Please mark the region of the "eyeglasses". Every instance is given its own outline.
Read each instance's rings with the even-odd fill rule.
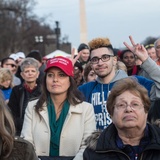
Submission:
[[[100,59],[104,62],[106,62],[110,60],[110,57],[114,57],[114,55],[109,55],[105,54],[100,57],[102,58],[96,57],[92,57],[94,58],[90,59],[90,62],[93,64],[97,64],[98,63]]]
[[[119,103],[115,104],[115,106],[114,106],[117,110],[122,111],[124,111],[129,105],[131,109],[134,110],[138,110],[142,108],[143,106],[143,104],[136,102],[132,102],[130,105],[124,102]]]
[[[17,66],[15,64],[4,64],[8,66],[9,65],[13,68],[14,66],[16,69]]]
[[[159,50],[160,50],[160,45],[156,46],[156,49]]]

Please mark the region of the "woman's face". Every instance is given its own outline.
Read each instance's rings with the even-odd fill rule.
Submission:
[[[50,93],[51,94],[56,95],[60,95],[64,94],[67,95],[68,88],[70,87],[70,83],[69,76],[65,74],[62,70],[56,67],[54,67],[52,68],[47,71],[46,78],[46,85],[47,89]]]
[[[8,88],[11,84],[11,79],[7,79],[9,80],[5,80],[4,82],[0,83],[0,85],[6,88]]]
[[[34,66],[30,66],[23,69],[25,70],[21,72],[21,75],[25,82],[29,83],[34,82],[36,82],[36,78],[37,79],[39,75],[39,71],[37,71],[37,70]]]
[[[112,117],[112,120],[115,125],[117,129],[118,130],[122,130],[135,128],[140,129],[144,128],[146,126],[147,118],[147,114],[144,109],[143,103],[140,97],[137,96],[133,94],[129,91],[125,91],[120,95],[116,97],[115,101],[115,105]],[[125,106],[127,107],[124,107]]]
[[[135,64],[135,59],[136,61],[134,54],[131,52],[128,51],[124,53],[123,58],[122,60],[124,64],[125,64],[127,68],[130,68],[134,66]]]
[[[87,78],[87,82],[94,81],[95,80],[97,76],[93,70],[91,70],[88,75]]]

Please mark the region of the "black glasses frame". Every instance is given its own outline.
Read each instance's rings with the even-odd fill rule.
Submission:
[[[94,57],[91,59],[90,60],[91,63],[94,64],[98,64],[100,59],[104,62],[106,62],[110,60],[110,57],[114,57],[114,55],[111,55],[106,54],[102,55],[99,59],[99,57]]]

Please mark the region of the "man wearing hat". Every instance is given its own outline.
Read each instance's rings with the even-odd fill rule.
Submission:
[[[81,52],[79,59],[78,59],[80,63],[81,63],[83,68],[84,68],[89,59],[90,55],[89,46],[87,44],[83,43],[81,43],[78,48],[78,53]]]

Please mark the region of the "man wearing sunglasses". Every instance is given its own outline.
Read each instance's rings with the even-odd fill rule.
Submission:
[[[18,85],[21,84],[21,80],[17,77],[15,75],[17,71],[17,65],[14,59],[10,57],[7,57],[1,60],[1,66],[2,68],[6,68],[10,69],[10,70],[13,74],[13,83],[14,85]]]
[[[83,93],[85,97],[87,102],[92,103],[94,107],[96,123],[96,127],[101,130],[105,129],[112,121],[108,112],[106,108],[106,102],[109,94],[112,88],[112,87],[116,81],[126,77],[128,76],[125,71],[119,70],[117,70],[117,58],[110,42],[108,38],[96,38],[89,42],[90,54],[90,60],[91,66],[94,71],[97,75],[98,76],[96,80],[96,81],[91,82],[84,84],[81,86],[79,86],[79,90]],[[160,80],[159,76],[156,77],[151,70],[157,66],[149,56],[145,48],[143,48],[142,52],[140,49],[140,54],[136,54],[134,53],[142,62],[141,66],[145,71],[149,73],[153,80],[155,80],[155,83],[151,80],[138,76],[134,76],[138,81],[139,83],[144,85],[147,89],[149,93],[151,99],[155,99],[159,96],[160,98],[160,95],[156,95],[160,91],[156,91],[160,89]],[[133,52],[135,52],[136,45],[134,43],[132,38],[130,36],[130,40],[133,46],[133,47],[130,46],[126,43],[124,43],[126,47],[132,51]],[[157,74],[160,73],[160,67],[157,71],[156,75]],[[152,64],[151,69],[147,66]],[[139,48],[142,49],[141,45]]]

